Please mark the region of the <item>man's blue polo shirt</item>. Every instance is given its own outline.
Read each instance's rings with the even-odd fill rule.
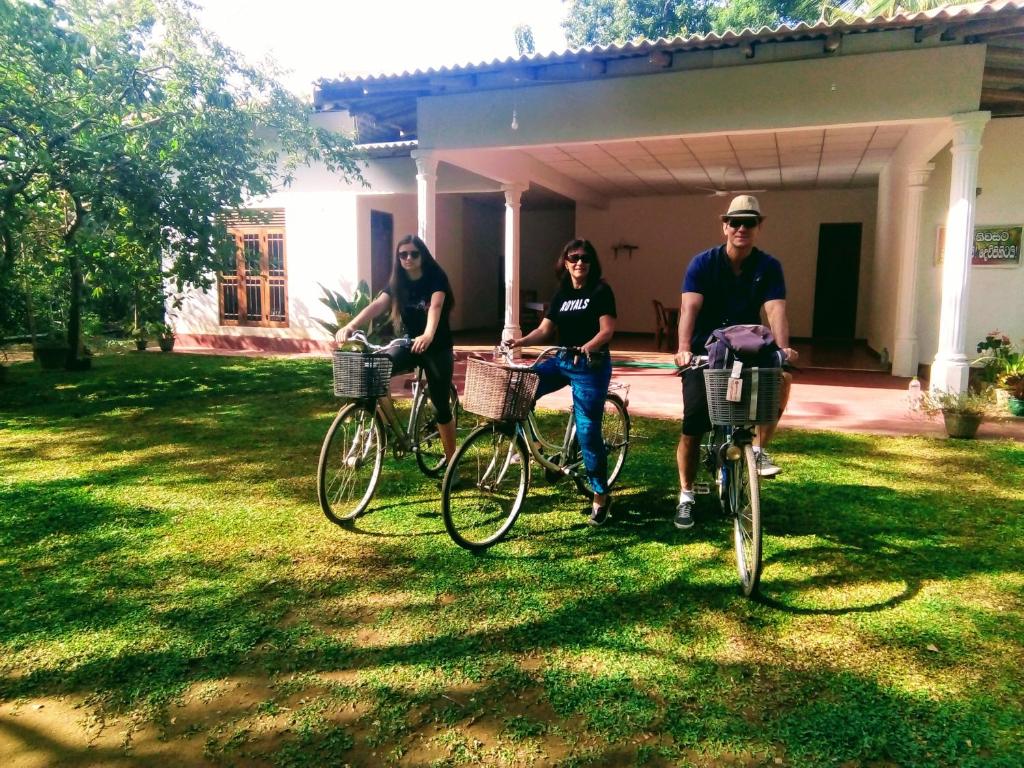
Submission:
[[[706,354],[705,343],[713,330],[737,324],[761,324],[761,307],[767,302],[786,298],[786,293],[782,267],[779,261],[756,247],[744,261],[739,275],[733,274],[724,244],[705,251],[695,256],[687,268],[681,289],[682,293],[693,292],[703,295],[703,303],[697,318],[691,342],[693,354]]]

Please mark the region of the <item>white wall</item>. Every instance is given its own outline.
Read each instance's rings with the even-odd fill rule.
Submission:
[[[173,322],[177,334],[204,334],[277,338],[327,340],[330,335],[314,320],[318,317],[331,321],[333,315],[318,301],[322,295],[318,282],[332,288],[350,290],[358,280],[356,197],[351,193],[335,191],[296,191],[292,188],[255,203],[253,207],[285,207],[286,262],[288,277],[287,290],[289,325],[283,328],[271,328],[256,326],[220,326],[216,285],[209,292],[189,291],[182,309],[172,312]]]
[[[547,301],[557,288],[554,276],[554,262],[566,243],[574,237],[575,223],[575,213],[572,209],[524,210],[522,218],[520,277],[520,283],[522,290],[535,290],[539,301]]]
[[[1019,150],[1024,143],[1024,118],[992,119],[985,129],[979,161],[978,185],[983,191],[977,200],[976,225],[1024,225],[1024,191],[1020,180],[1024,177],[1024,157]],[[1016,345],[1024,344],[1024,267],[975,267],[970,268],[969,302],[965,353],[971,360],[976,353],[976,346],[990,330],[999,330],[1007,334]],[[952,160],[947,147],[934,158],[936,166],[925,199],[922,219],[919,292],[918,297],[918,329],[922,363],[931,364],[937,350],[941,296],[941,265],[936,264],[934,258],[938,228],[945,224]]]
[[[616,293],[618,309],[618,330],[629,332],[652,332],[654,327],[653,298],[677,307],[684,271],[694,254],[724,241],[720,216],[728,207],[728,198],[701,196],[626,198],[613,200],[607,211],[581,206],[577,209],[576,235],[592,240],[598,249],[604,273]],[[873,260],[876,193],[874,189],[762,192],[758,197],[767,217],[756,245],[781,260],[785,271],[791,334],[796,337],[811,336],[819,224],[862,222],[860,303],[863,307],[868,271]],[[612,246],[620,241],[639,246],[630,258],[622,251],[616,260]],[[857,314],[857,336],[862,337],[867,327],[867,312]]]

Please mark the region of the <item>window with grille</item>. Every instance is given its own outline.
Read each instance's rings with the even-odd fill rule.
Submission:
[[[234,259],[229,261],[218,274],[220,305],[220,320],[222,325],[288,326],[286,283],[287,285],[284,209],[261,209],[242,212],[228,220],[228,226],[236,245]]]

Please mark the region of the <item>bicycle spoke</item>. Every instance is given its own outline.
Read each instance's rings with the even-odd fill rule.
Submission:
[[[455,542],[466,548],[476,550],[487,548],[504,537],[518,516],[525,495],[528,469],[527,464],[528,459],[519,441],[494,425],[487,425],[474,432],[459,449],[445,478],[442,489],[442,507],[446,528]]]
[[[756,465],[752,447],[746,444],[742,458],[732,463],[732,474],[730,490],[730,499],[734,517],[734,538],[738,574],[745,595],[751,595],[756,589],[759,581],[761,568],[761,530],[759,492],[759,479],[756,473]]]
[[[318,496],[322,509],[327,517],[337,523],[353,519],[364,511],[372,498],[380,473],[384,450],[380,425],[372,410],[363,405],[353,404],[342,409],[331,426],[322,447],[318,468]]]

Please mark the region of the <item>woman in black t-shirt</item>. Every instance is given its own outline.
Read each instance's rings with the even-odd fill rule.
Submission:
[[[572,389],[576,427],[584,463],[594,493],[592,507],[585,512],[591,525],[602,525],[610,515],[611,500],[607,480],[607,453],[601,429],[604,406],[611,375],[611,365],[608,346],[615,330],[616,314],[615,299],[611,287],[601,279],[601,268],[594,245],[583,239],[574,239],[565,245],[556,263],[556,274],[560,279],[560,285],[551,302],[546,316],[535,330],[510,344],[519,347],[548,341],[557,332],[562,346],[579,348],[581,355],[567,354],[542,361],[537,370],[540,376],[537,398],[570,384]]]
[[[412,340],[411,347],[392,348],[386,352],[394,361],[393,370],[395,374],[409,371],[419,364],[425,371],[431,401],[437,411],[439,432],[446,458],[450,460],[455,450],[455,425],[449,399],[453,373],[453,344],[448,318],[455,301],[446,274],[433,257],[425,243],[416,235],[406,235],[397,245],[389,283],[376,298],[335,335],[338,341],[345,341],[363,323],[373,319],[389,309],[396,332],[408,334]]]

